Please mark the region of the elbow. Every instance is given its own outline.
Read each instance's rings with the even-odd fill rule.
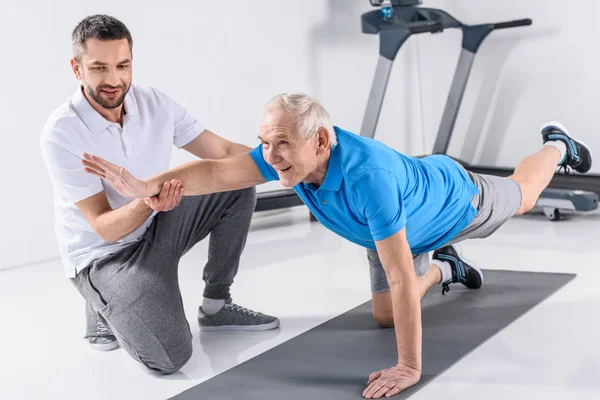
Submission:
[[[119,240],[120,240],[119,238],[107,236],[101,236],[102,239],[106,242],[110,244],[114,244],[115,243]]]
[[[96,234],[104,241],[110,244],[116,243],[117,241],[121,239],[122,238],[115,236],[117,235],[112,234],[99,226],[95,225],[91,225]]]
[[[113,244],[117,242],[117,241],[121,239],[117,237],[108,233],[100,232],[97,229],[96,232],[99,235],[102,240],[110,244]]]
[[[228,158],[235,156],[237,152],[233,143],[229,143],[225,148],[222,153],[221,159]]]

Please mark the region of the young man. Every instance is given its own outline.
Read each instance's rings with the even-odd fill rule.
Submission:
[[[204,295],[198,319],[201,330],[264,330],[279,327],[278,318],[249,310],[232,303],[230,287],[236,275],[256,202],[255,188],[182,199],[183,189],[175,179],[165,183],[152,199],[126,199],[107,184],[81,170],[80,155],[83,151],[94,151],[120,163],[141,176],[151,176],[169,169],[173,144],[201,158],[219,159],[247,153],[249,148],[226,140],[207,130],[178,104],[160,91],[132,85],[132,36],[123,23],[109,16],[95,15],[81,20],[72,33],[73,56],[71,65],[76,78],[81,82],[74,94],[49,117],[41,136],[42,153],[54,187],[56,231],[60,252],[67,274],[86,301],[87,327],[86,337],[92,347],[99,350],[110,350],[121,344],[133,357],[149,368],[164,373],[174,372],[187,362],[192,352],[192,335],[184,313],[178,281],[178,265],[180,258],[198,242],[210,234],[208,261],[204,268]]]
[[[249,153],[218,161],[194,161],[145,180],[136,179],[129,171],[94,155],[84,154],[84,170],[105,180],[126,197],[140,198],[157,194],[163,183],[173,179],[180,180],[188,196],[242,188],[277,179],[285,186],[292,187],[319,221],[333,232],[367,249],[371,270],[371,284],[374,317],[382,326],[395,326],[399,364],[391,368],[371,374],[363,396],[370,399],[393,395],[418,382],[421,376],[421,317],[420,300],[433,285],[442,284],[445,292],[451,283],[461,283],[470,288],[480,288],[483,279],[481,271],[461,258],[451,244],[467,239],[488,237],[511,217],[529,211],[551,179],[558,165],[572,168],[582,174],[591,168],[591,153],[585,145],[569,136],[566,129],[555,122],[542,127],[543,148],[521,161],[511,176],[507,178],[469,173],[447,156],[435,155],[419,159],[403,155],[377,141],[358,136],[331,125],[329,114],[313,99],[305,95],[285,94],[274,97],[267,105],[259,136],[262,143]],[[431,265],[427,254],[435,249]]]

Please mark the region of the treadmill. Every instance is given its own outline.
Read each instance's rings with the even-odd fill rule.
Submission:
[[[361,136],[373,138],[374,136],[394,59],[403,44],[411,35],[425,33],[438,33],[450,28],[462,29],[463,37],[462,48],[447,101],[433,149],[432,154],[446,154],[474,59],[479,48],[487,36],[495,30],[527,26],[533,24],[531,19],[473,25],[465,25],[443,10],[418,7],[423,0],[370,0],[371,5],[380,9],[367,12],[362,15],[362,33],[379,35],[379,57],[360,133]],[[600,176],[589,174],[565,175],[556,173],[547,189],[543,191],[533,210],[542,209],[547,218],[553,221],[560,220],[561,211],[567,210],[583,212],[597,209],[600,192]],[[471,165],[465,161],[453,158],[471,172],[505,176],[512,175],[512,169]]]

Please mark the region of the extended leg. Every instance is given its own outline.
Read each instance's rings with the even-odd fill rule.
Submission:
[[[522,204],[516,215],[520,215],[532,209],[536,204],[542,191],[547,187],[554,175],[557,166],[568,166],[581,173],[587,172],[591,167],[591,153],[584,143],[571,138],[566,128],[555,122],[549,122],[542,127],[542,135],[545,144],[543,148],[527,157],[520,162],[513,173],[509,178],[515,181],[520,185],[522,193]]]

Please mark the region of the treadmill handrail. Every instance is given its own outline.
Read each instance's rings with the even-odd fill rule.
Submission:
[[[445,25],[440,22],[434,22],[436,23],[426,24],[428,25],[417,26],[409,28],[410,33],[413,34],[417,34],[430,32],[431,33],[441,32],[444,30],[444,26]]]
[[[530,19],[519,19],[521,20],[516,20],[498,23],[493,24],[494,29],[501,29],[517,27],[526,26],[532,25],[532,20]]]

